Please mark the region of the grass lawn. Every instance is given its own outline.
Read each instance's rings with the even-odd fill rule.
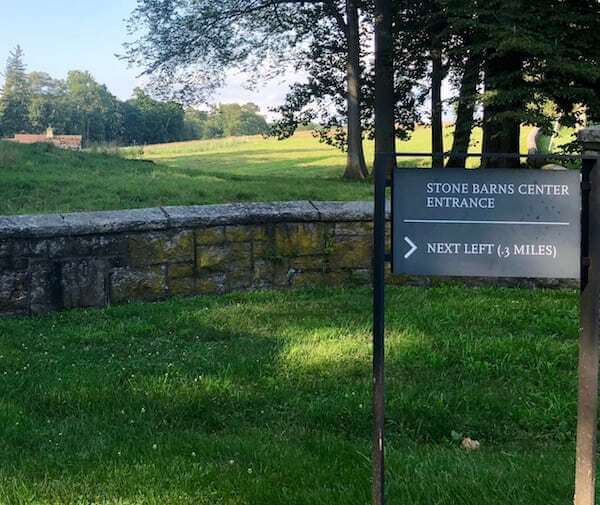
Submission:
[[[145,147],[142,158],[155,163],[126,159],[113,155],[82,152],[74,153],[53,149],[46,145],[24,146],[0,141],[0,180],[2,191],[0,215],[153,207],[165,205],[187,205],[247,201],[322,200],[352,201],[371,199],[371,182],[352,182],[341,179],[346,156],[334,148],[321,144],[306,131],[286,141],[267,140],[260,137],[231,138],[212,141],[200,141]],[[411,141],[398,144],[401,152],[430,151],[430,129],[422,127],[415,132]],[[403,159],[402,164],[424,166],[429,162],[425,159]],[[365,146],[368,162],[373,158],[373,143],[367,142]],[[140,149],[124,149],[123,156],[138,157]],[[474,133],[474,150],[479,145],[480,131]],[[452,131],[447,130],[446,145],[450,147]],[[523,140],[528,132],[524,129]]]
[[[146,504],[267,505],[368,504],[370,497],[371,380],[370,375],[370,291],[365,289],[324,289],[281,293],[261,292],[114,307],[99,311],[75,311],[34,318],[0,319],[0,504]],[[390,504],[455,505],[564,505],[572,500],[576,404],[577,294],[573,291],[443,287],[428,288],[389,288],[387,355],[388,498]],[[453,430],[481,441],[481,451],[466,454],[451,437]]]

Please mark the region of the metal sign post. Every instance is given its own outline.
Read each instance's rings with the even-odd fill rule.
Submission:
[[[372,499],[374,505],[384,505],[385,500],[384,489],[384,423],[385,417],[384,394],[384,308],[385,286],[385,224],[386,219],[385,196],[388,177],[396,166],[395,149],[395,124],[394,111],[395,107],[394,78],[394,42],[392,24],[392,6],[390,0],[375,0],[375,161],[374,240],[373,263],[373,415],[374,419],[373,440],[373,468]]]
[[[598,395],[599,326],[600,280],[600,173],[597,157],[600,153],[600,127],[584,129],[578,134],[584,146],[584,158],[582,168],[582,229],[581,248],[582,252],[579,363],[578,408],[575,493],[574,505],[595,505],[595,499],[597,427]]]
[[[373,338],[374,419],[373,471],[373,505],[384,505],[384,296],[385,262],[392,262],[392,273],[413,275],[539,278],[581,278],[581,327],[579,347],[579,373],[575,505],[595,505],[600,315],[600,171],[600,127],[584,129],[579,135],[584,147],[582,171],[504,170],[393,169],[392,194],[392,255],[385,253],[385,209],[388,160],[381,152],[375,171]],[[562,157],[571,162],[576,157]]]

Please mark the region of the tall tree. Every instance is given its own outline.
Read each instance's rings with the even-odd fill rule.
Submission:
[[[31,131],[35,133],[41,133],[51,126],[58,132],[63,132],[65,127],[65,112],[64,107],[66,90],[64,81],[55,79],[45,72],[31,72],[28,76],[31,93],[31,100],[29,106],[28,115]]]
[[[471,52],[465,56],[458,87],[459,92],[456,102],[456,116],[454,133],[450,156],[447,162],[447,166],[453,168],[465,168],[466,164],[466,157],[462,155],[468,152],[474,123],[474,118],[475,110],[478,98],[478,88],[480,81],[480,75],[481,61],[479,55]]]
[[[448,167],[462,168],[466,167],[466,158],[462,154],[467,153],[471,142],[472,131],[476,123],[475,118],[476,107],[480,102],[479,89],[481,82],[481,71],[483,56],[477,45],[478,30],[476,4],[477,0],[439,0],[446,14],[448,37],[449,44],[447,49],[449,73],[452,77],[450,81],[454,86],[458,93],[454,101],[456,108],[456,116],[454,133],[450,156],[447,163]]]
[[[430,36],[431,80],[431,111],[432,139],[432,151],[435,153],[444,153],[444,145],[443,110],[442,91],[443,82],[446,76],[446,68],[444,61],[445,42],[444,37],[446,30],[446,20],[444,15],[438,2],[435,0],[429,4],[429,18],[426,28]],[[433,168],[439,168],[444,166],[444,160],[443,156],[434,155],[433,160]]]
[[[345,125],[326,113],[321,127],[328,132],[333,131],[336,143],[348,149],[346,177],[364,178],[367,173],[362,146],[361,101],[361,3],[357,0],[250,0],[244,3],[234,0],[215,2],[211,0],[166,0],[159,2],[151,0],[138,0],[138,5],[130,20],[131,32],[142,35],[126,47],[129,62],[143,66],[147,74],[155,76],[160,85],[196,101],[202,99],[223,82],[226,70],[235,69],[248,71],[254,76],[277,73],[293,68],[315,78],[306,85],[293,87],[284,107],[288,113],[277,132],[278,136],[289,135],[306,116],[303,109],[312,101],[322,103],[329,97],[334,103],[340,98],[345,101]],[[321,58],[306,59],[307,53],[320,53]],[[344,69],[341,80],[331,67]],[[322,75],[333,78],[326,83]],[[324,64],[316,68],[316,61]]]
[[[0,131],[5,135],[11,135],[16,133],[23,132],[29,129],[28,110],[31,98],[31,93],[30,84],[26,72],[26,68],[23,60],[24,54],[20,46],[17,46],[10,54],[6,66],[4,77],[5,81],[2,90],[0,98]]]
[[[133,99],[128,101],[124,110],[124,119],[129,143],[142,144],[165,143],[181,139],[184,133],[184,110],[181,105],[173,102],[162,102],[154,99],[141,89],[136,87]]]
[[[509,158],[502,157],[494,159],[493,155],[498,153],[511,155],[520,153],[520,134],[524,108],[528,102],[528,91],[523,82],[523,74],[524,56],[517,50],[512,51],[508,50],[501,52],[490,49],[484,66],[485,76],[485,89],[482,150],[485,156],[482,161],[482,166],[487,167],[508,168],[520,166],[520,161],[517,157]]]
[[[483,70],[484,92],[475,102],[480,100],[483,106],[483,150],[487,157],[482,165],[491,167],[518,166],[519,141],[521,125],[528,124],[550,129],[553,121],[559,116],[566,125],[581,124],[581,106],[591,110],[598,106],[598,67],[600,35],[597,27],[600,22],[600,4],[594,0],[531,0],[527,2],[516,0],[439,0],[445,3],[452,32],[463,48],[457,46],[456,57],[465,63],[460,104],[464,99],[465,107],[463,117],[466,125],[469,120],[471,103],[470,94],[477,85],[478,66]],[[494,159],[493,155],[499,153],[513,154],[513,159]],[[555,103],[557,108],[546,107],[548,100]]]
[[[106,142],[118,137],[121,127],[121,120],[118,101],[108,90],[106,86],[98,83],[89,72],[77,71],[70,71],[66,80],[65,108],[68,119],[65,127],[68,133],[79,133],[83,135],[84,142]]]
[[[405,69],[405,77],[413,80],[420,93],[421,104],[428,97],[430,103],[431,141],[433,153],[442,153],[444,149],[443,107],[442,94],[443,83],[448,71],[447,56],[449,41],[449,34],[444,6],[439,0],[405,0],[401,2],[395,2],[396,10],[396,23],[398,30],[396,46],[400,64]],[[433,156],[433,167],[442,167],[444,162],[443,156]]]
[[[359,18],[358,0],[345,0],[346,21],[341,16],[337,16],[338,23],[345,36],[347,57],[346,68],[346,80],[348,139],[348,149],[346,166],[344,177],[351,179],[365,178],[368,174],[364,156],[361,117],[362,102],[361,97],[361,52]]]

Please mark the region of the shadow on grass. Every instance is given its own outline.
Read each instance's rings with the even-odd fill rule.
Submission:
[[[37,318],[0,321],[0,368],[1,386],[0,497],[7,503],[199,503],[262,504],[367,503],[369,494],[370,392],[370,297],[367,289],[238,294],[117,307],[101,311],[79,311]],[[570,480],[563,467],[571,464],[570,444],[574,427],[576,306],[574,293],[515,290],[449,288],[391,288],[388,297],[388,418],[390,489],[404,503],[473,503],[506,503],[503,497],[512,496],[511,503],[560,503],[569,493]],[[449,438],[453,430],[481,439],[486,450],[470,458],[459,452]]]

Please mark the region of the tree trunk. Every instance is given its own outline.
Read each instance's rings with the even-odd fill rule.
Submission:
[[[520,152],[520,121],[513,115],[523,110],[524,104],[517,98],[511,98],[511,91],[522,86],[522,57],[516,53],[511,53],[501,56],[491,55],[487,63],[485,73],[485,80],[486,94],[492,94],[492,99],[485,105],[483,132],[483,151],[484,155],[503,153],[515,155],[514,159],[485,157],[482,161],[482,168],[516,168],[520,166],[520,161],[517,156]],[[499,93],[501,100],[496,99]]]
[[[346,14],[347,62],[347,88],[348,128],[348,147],[346,168],[344,174],[344,178],[351,179],[363,179],[368,176],[363,147],[361,116],[360,47],[359,21],[358,8],[355,0],[346,0]]]
[[[474,120],[475,104],[481,64],[480,55],[470,54],[466,61],[460,87],[453,143],[450,157],[446,166],[453,168],[465,168],[466,164],[466,157],[456,155],[460,153],[467,153],[470,143]]]
[[[434,168],[442,168],[444,164],[444,160],[443,155],[439,154],[444,152],[442,96],[442,85],[444,74],[442,56],[442,52],[440,48],[435,47],[431,51],[432,68],[431,81],[432,85],[431,96],[431,115],[432,137],[432,150],[434,154],[432,161]]]

